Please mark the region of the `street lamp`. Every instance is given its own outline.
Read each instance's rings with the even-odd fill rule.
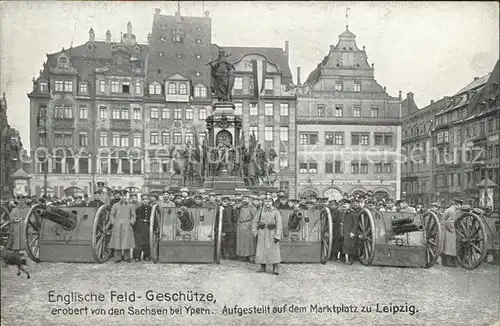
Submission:
[[[39,131],[42,131],[45,136],[45,141],[44,146],[46,146],[47,138],[47,113],[45,108],[43,107],[39,107],[37,114],[37,118],[36,116],[37,121],[36,125]],[[46,162],[46,167],[43,167],[44,179],[44,196],[47,196],[47,183],[48,165],[48,161],[47,161]],[[45,156],[46,161],[48,157],[46,152],[45,154]]]

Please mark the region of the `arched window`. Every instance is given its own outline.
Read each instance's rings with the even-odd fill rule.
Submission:
[[[161,95],[161,86],[158,82],[154,82],[149,85],[149,94],[152,95]]]
[[[194,90],[194,96],[197,97],[203,97],[203,98],[207,97],[207,90],[205,86],[203,85],[197,85]]]
[[[57,173],[62,174],[63,172],[63,164],[65,156],[65,153],[63,149],[57,149],[54,154],[53,157],[53,173]]]
[[[384,199],[386,199],[390,197],[388,192],[384,190],[378,190],[374,193],[374,197],[378,200],[377,201]]]
[[[168,85],[168,94],[173,95],[177,94],[176,85],[175,83],[171,82]]]
[[[78,173],[86,174],[90,173],[90,161],[91,157],[89,153],[84,151],[82,151],[78,156]]]
[[[362,190],[356,190],[352,192],[353,197],[354,196],[359,195],[357,196],[362,195],[365,193],[363,190]]]
[[[188,94],[187,90],[187,86],[186,83],[180,83],[179,88],[179,94],[182,95],[186,95]],[[169,87],[170,89],[170,84]]]
[[[109,159],[108,161],[109,156],[107,152],[105,151],[101,151],[98,156],[99,157],[98,168],[100,170],[98,170],[100,174],[108,174],[109,172]]]
[[[302,190],[301,196],[305,196],[307,197],[314,196],[318,196],[319,194],[316,190],[312,189],[307,189],[303,191]]]

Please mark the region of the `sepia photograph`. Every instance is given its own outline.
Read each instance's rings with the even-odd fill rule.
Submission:
[[[498,2],[320,1],[0,1],[0,286],[1,325],[488,325],[500,325],[500,43],[500,6]]]

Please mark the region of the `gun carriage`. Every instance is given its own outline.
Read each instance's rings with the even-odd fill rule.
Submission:
[[[441,226],[438,218],[433,212],[427,212],[423,214],[404,212],[389,212],[371,211],[365,208],[361,212],[359,223],[356,235],[358,243],[358,258],[363,265],[371,265],[405,267],[418,267],[429,268],[435,264],[440,254],[441,244]]]
[[[217,217],[218,213],[222,217],[223,207],[208,207],[196,208],[174,207],[161,207],[156,204],[152,210],[150,224],[150,241],[151,257],[153,262],[170,263],[220,263],[222,223],[222,219]]]
[[[5,248],[8,248],[12,242],[12,235],[13,233],[10,214],[9,215],[9,210],[4,205],[0,205],[0,215],[1,219],[0,224],[0,245]]]
[[[321,209],[303,210],[297,208],[293,210],[280,210],[283,222],[283,238],[280,242],[281,259],[283,263],[319,263],[326,264],[330,256],[332,248],[333,233],[332,226],[332,217],[329,208],[326,207]]]
[[[39,204],[30,209],[26,218],[25,225],[26,253],[34,262],[96,262],[101,263],[107,261],[110,255],[109,244],[111,236],[111,226],[109,218],[110,208],[105,205],[98,207],[61,207]]]

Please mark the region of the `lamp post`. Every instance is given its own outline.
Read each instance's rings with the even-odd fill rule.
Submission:
[[[37,115],[37,121],[36,125],[39,130],[39,131],[43,131],[45,139],[45,143],[44,146],[46,146],[47,138],[47,112],[45,108],[41,106],[38,110]],[[46,164],[46,168],[43,164],[44,182],[44,196],[47,196],[47,192],[48,162],[48,155],[49,154],[45,153]]]

